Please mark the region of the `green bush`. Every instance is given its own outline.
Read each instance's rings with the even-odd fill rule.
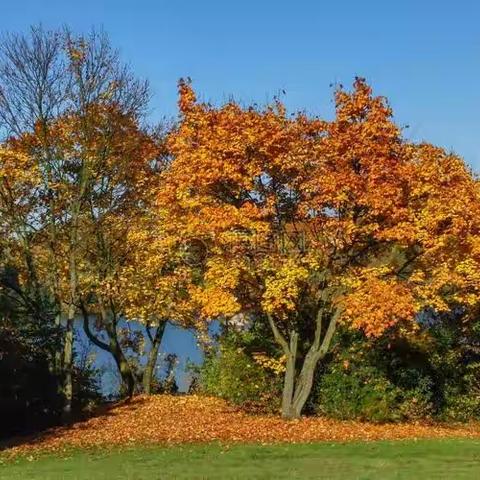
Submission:
[[[438,323],[431,328],[431,333],[435,343],[435,347],[432,351],[430,360],[435,373],[435,395],[437,415],[443,421],[466,421],[480,418],[480,350],[478,346],[480,342],[480,319],[466,321],[462,321],[462,311],[452,312],[442,317]]]
[[[416,421],[432,417],[434,410],[432,399],[433,384],[430,378],[426,377],[422,377],[418,381],[417,385],[413,388],[410,389],[397,387],[399,391],[399,401],[398,408],[401,419],[405,420]]]
[[[465,422],[474,418],[480,418],[480,399],[478,395],[462,394],[455,393],[447,394],[444,408],[441,415],[441,418],[446,421],[450,421]]]
[[[335,418],[377,422],[386,422],[423,419],[431,416],[433,412],[433,382],[429,374],[423,357],[416,352],[412,345],[407,345],[401,342],[396,344],[380,341],[370,342],[360,335],[340,332],[337,339],[337,347],[318,374],[311,402],[313,412]]]
[[[390,421],[399,419],[398,399],[399,391],[373,367],[365,366],[357,368],[344,368],[336,364],[330,371],[323,375],[317,386],[317,396],[318,400],[317,413],[331,417],[346,420],[354,419],[381,422]]]
[[[280,379],[268,370],[257,364],[253,358],[245,352],[243,348],[227,343],[219,347],[217,351],[208,355],[203,364],[198,370],[198,390],[203,393],[225,399],[234,404],[253,409],[273,411],[278,409],[280,396]]]
[[[331,417],[345,420],[349,419],[356,420],[378,422],[384,422],[425,419],[431,415],[432,407],[427,378],[415,388],[409,390],[400,388],[391,382],[381,371],[370,365],[357,368],[344,370],[335,367],[323,376],[317,384],[317,413]]]
[[[476,362],[467,366],[460,379],[447,385],[444,390],[444,398],[443,396],[444,406],[441,415],[442,419],[449,421],[467,421],[473,418],[480,419],[480,363]]]

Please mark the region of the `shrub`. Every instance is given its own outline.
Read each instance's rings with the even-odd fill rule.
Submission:
[[[227,343],[219,347],[217,351],[209,354],[202,365],[198,370],[199,391],[209,395],[218,396],[238,405],[251,409],[255,409],[273,411],[278,409],[280,396],[280,377],[276,375],[267,368],[256,362],[254,358],[246,353],[243,348]]]
[[[364,366],[356,368],[342,367],[338,365],[334,365],[329,372],[323,375],[317,386],[317,396],[318,400],[317,413],[344,420],[354,419],[381,422],[399,420],[398,399],[399,391],[383,376],[374,367]]]
[[[101,391],[101,371],[92,364],[85,365],[81,364],[74,366],[72,374],[73,374],[73,410],[75,414],[91,413],[100,404],[104,401]]]
[[[441,416],[444,420],[451,421],[467,421],[473,418],[480,419],[480,363],[476,362],[471,364],[466,367],[464,372],[456,382],[452,382],[446,386],[443,397],[444,405]]]
[[[0,438],[15,434],[26,433],[47,427],[54,423],[61,410],[62,399],[58,392],[58,379],[52,371],[52,353],[57,345],[57,333],[54,327],[46,322],[26,315],[21,315],[10,309],[6,299],[1,295],[0,291]]]
[[[436,323],[431,328],[431,333],[435,343],[435,348],[430,356],[435,375],[435,398],[438,418],[447,421],[464,421],[480,418],[480,320],[471,320],[467,322],[460,322],[464,313],[460,310],[450,312],[436,319]]]
[[[422,355],[415,351],[414,347],[402,341],[395,343],[377,341],[371,344],[362,336],[341,332],[337,340],[343,346],[332,355],[327,363],[317,376],[316,386],[311,402],[314,412],[334,418],[379,422],[386,422],[406,420],[417,420],[430,417],[433,411],[432,395],[433,391],[433,383]]]
[[[397,387],[399,391],[399,403],[398,408],[401,419],[413,421],[429,418],[433,415],[434,409],[432,400],[433,382],[429,377],[420,377],[416,386],[410,389]]]

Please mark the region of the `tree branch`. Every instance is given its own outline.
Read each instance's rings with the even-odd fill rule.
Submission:
[[[101,349],[105,351],[111,352],[109,345],[103,342],[96,337],[93,333],[90,328],[88,313],[82,301],[80,307],[82,312],[83,318],[83,325],[85,333],[90,341],[95,345]]]
[[[324,337],[320,347],[315,357],[317,361],[325,356],[330,346],[330,344],[336,329],[337,322],[344,308],[337,308],[331,319]]]
[[[267,317],[272,331],[275,339],[281,346],[286,354],[288,355],[290,353],[290,349],[288,344],[285,338],[281,333],[275,323],[271,314],[267,313]]]

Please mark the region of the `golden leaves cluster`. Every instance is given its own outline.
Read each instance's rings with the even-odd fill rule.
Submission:
[[[243,310],[252,310],[286,320],[293,319],[306,304],[314,304],[328,288],[330,306],[341,309],[344,321],[374,337],[398,325],[414,324],[417,313],[427,308],[444,309],[455,303],[478,304],[478,257],[475,253],[479,231],[479,191],[477,181],[460,158],[432,145],[407,142],[402,137],[401,129],[393,122],[391,109],[384,98],[373,96],[371,88],[361,79],[356,79],[352,93],[339,88],[336,94],[336,116],[331,122],[303,115],[289,116],[279,101],[263,109],[241,106],[233,101],[219,107],[197,102],[195,93],[187,81],[179,86],[181,121],[168,138],[168,149],[174,160],[158,193],[158,202],[169,224],[166,234],[179,239],[196,238],[208,245],[208,261],[202,265],[202,279],[194,288],[195,301],[202,305],[203,316],[232,315]]]

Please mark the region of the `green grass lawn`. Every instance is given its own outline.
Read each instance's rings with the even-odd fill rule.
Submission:
[[[40,479],[44,480],[103,479],[107,480],[124,479],[289,479],[480,479],[480,442],[464,440],[434,440],[428,441],[410,441],[334,444],[327,443],[267,446],[253,445],[234,445],[227,447],[215,444],[161,448],[157,447],[135,448],[100,452],[76,451],[64,456],[43,456],[35,460],[21,459],[4,462],[0,465],[0,478],[12,480]]]

